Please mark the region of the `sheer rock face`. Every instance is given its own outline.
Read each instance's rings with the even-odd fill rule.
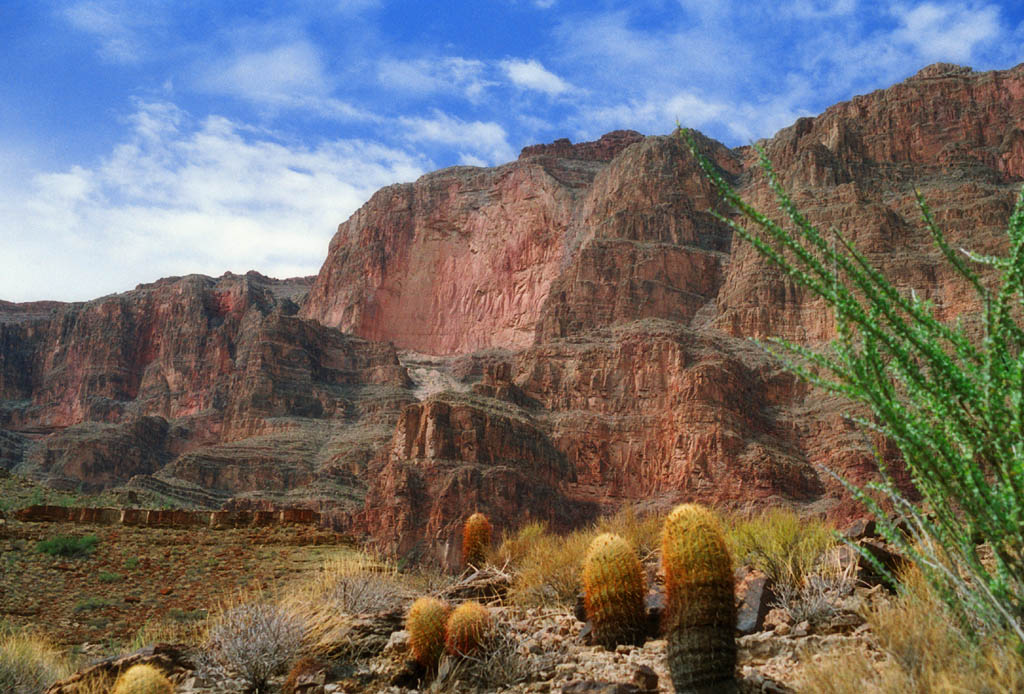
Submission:
[[[350,527],[364,530],[395,551],[428,555],[448,564],[458,555],[458,529],[465,516],[482,509],[501,530],[535,517],[565,527],[630,499],[665,505],[687,498],[730,505],[785,503],[842,516],[852,511],[820,464],[861,482],[872,474],[871,446],[843,417],[847,405],[802,386],[747,338],[777,335],[819,346],[834,335],[831,314],[771,267],[708,211],[728,214],[677,139],[619,131],[590,143],[557,142],[525,148],[517,161],[493,169],[455,167],[381,190],[340,227],[315,280],[271,280],[257,275],[173,278],[84,304],[0,304],[0,464],[64,483],[115,484],[137,474],[136,484],[326,499],[343,510]],[[901,84],[835,105],[816,118],[804,118],[762,143],[787,189],[813,223],[840,230],[903,289],[932,299],[944,319],[977,314],[971,296],[945,266],[920,223],[913,189],[921,189],[953,244],[984,254],[1003,249],[1005,224],[1024,173],[1024,67],[986,73],[934,64]],[[731,149],[702,137],[701,148],[758,208],[776,209],[751,147]],[[467,394],[436,393],[409,378],[397,350],[419,371],[442,370],[434,383],[454,383]]]

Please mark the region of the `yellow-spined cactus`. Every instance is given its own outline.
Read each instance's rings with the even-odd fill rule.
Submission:
[[[446,647],[449,654],[456,656],[466,656],[473,655],[483,649],[491,634],[491,618],[488,609],[477,602],[471,601],[462,604],[453,611],[448,619],[446,629]]]
[[[594,642],[611,649],[620,644],[634,644],[641,641],[645,626],[644,599],[646,591],[646,577],[636,553],[625,539],[615,534],[603,533],[593,540],[584,561],[582,579],[586,612],[592,624]]]
[[[117,680],[111,694],[173,694],[174,689],[172,684],[162,671],[152,665],[140,664],[131,667],[121,674]]]
[[[491,543],[492,527],[486,516],[477,511],[466,520],[463,530],[463,566],[472,565],[478,567],[482,566]]]
[[[721,528],[715,516],[707,509],[695,504],[685,504],[676,508],[665,521],[662,537],[662,561],[665,575],[666,607],[663,624],[667,640],[667,657],[675,692],[694,694],[735,691],[736,642],[734,636],[736,613],[731,560]]]
[[[445,646],[446,625],[451,609],[444,601],[430,597],[421,597],[412,604],[407,615],[405,625],[409,635],[409,644],[415,659],[428,669],[434,669]]]

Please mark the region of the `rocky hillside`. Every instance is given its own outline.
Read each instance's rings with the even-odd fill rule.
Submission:
[[[746,338],[777,334],[816,345],[832,336],[831,315],[769,266],[709,213],[717,199],[678,139],[618,130],[590,143],[557,142],[524,149],[518,160],[495,168],[453,167],[381,190],[339,228],[316,279],[272,280],[258,275],[172,278],[83,304],[0,304],[0,465],[64,486],[142,485],[182,499],[266,496],[335,509],[335,523],[366,532],[403,554],[457,555],[456,521],[469,510],[486,510],[500,528],[534,517],[565,526],[628,500],[659,505],[690,498],[730,505],[783,503],[840,516],[853,510],[819,465],[860,480],[873,468],[869,442],[842,418],[844,405],[800,385]],[[854,98],[796,123],[763,143],[793,196],[816,224],[841,229],[899,284],[931,299],[946,318],[972,314],[969,295],[944,266],[919,224],[913,190],[922,190],[954,244],[982,253],[1001,248],[1004,226],[1024,175],[1024,66],[987,74],[939,63],[890,88]],[[701,146],[745,196],[766,210],[772,203],[751,148],[730,149],[705,137]]]

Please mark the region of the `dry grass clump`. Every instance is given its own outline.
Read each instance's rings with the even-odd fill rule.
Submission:
[[[726,521],[728,543],[737,563],[749,563],[764,572],[776,585],[798,590],[824,552],[836,543],[833,528],[821,520],[801,517],[788,509],[772,509],[756,517]]]
[[[597,521],[593,534],[612,533],[624,538],[629,544],[637,550],[642,559],[652,556],[659,550],[661,542],[661,534],[665,519],[665,514],[640,514],[632,504],[621,507],[613,516],[603,518]]]
[[[580,575],[582,563],[590,544],[598,534],[613,533],[622,537],[644,557],[652,556],[659,545],[663,516],[639,514],[632,506],[626,506],[614,515],[600,519],[594,526],[573,531],[563,535],[553,534],[544,523],[533,522],[525,525],[513,534],[506,534],[498,548],[492,552],[491,561],[496,564],[510,567],[516,577],[508,594],[512,603],[524,607],[566,607],[574,605],[580,589]]]
[[[326,655],[338,650],[339,645],[344,643],[354,615],[384,612],[401,608],[411,594],[394,563],[364,554],[352,554],[331,560],[325,563],[314,577],[291,587],[281,601],[282,608],[305,625],[305,643],[308,651],[315,654]]]
[[[509,599],[514,604],[525,607],[539,607],[572,606],[580,589],[580,566],[594,535],[593,530],[578,530],[565,535],[555,535],[546,531],[538,534],[535,527],[526,526],[522,532],[529,532],[529,543],[518,535],[512,539],[513,546],[506,550],[504,541],[498,551],[498,555],[518,556],[509,562],[514,574],[513,584],[509,590]]]
[[[67,658],[42,638],[26,633],[0,633],[0,692],[15,694],[35,694],[43,692],[49,685],[69,675],[72,670],[71,665]]]
[[[436,694],[452,694],[465,691],[467,685],[478,691],[494,691],[506,689],[518,683],[525,682],[533,673],[528,659],[523,655],[518,636],[508,629],[499,628],[494,630],[480,652],[472,656],[459,656],[443,655],[439,664],[437,676],[431,686],[430,691]]]
[[[831,603],[834,596],[852,589],[853,575],[830,563],[821,561],[827,550],[836,544],[834,528],[819,519],[801,517],[787,509],[772,509],[756,517],[728,519],[725,523],[727,540],[737,564],[750,564],[765,573],[772,581],[781,606],[798,622],[807,619],[813,622],[827,618],[835,611]]]
[[[937,597],[917,567],[910,567],[902,576],[903,592],[893,601],[874,605],[864,611],[878,650],[873,652],[867,649],[842,652],[808,664],[803,671],[805,691],[815,694],[858,694],[869,691],[884,694],[924,694],[934,692],[968,692],[983,694],[1024,691],[1024,661],[1015,649],[1012,634],[985,637],[979,644],[973,644],[953,626],[954,622],[945,604]]]

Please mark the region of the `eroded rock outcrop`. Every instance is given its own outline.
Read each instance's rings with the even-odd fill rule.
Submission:
[[[809,390],[747,339],[775,335],[819,346],[833,335],[832,315],[771,267],[708,211],[728,214],[677,138],[618,131],[591,143],[557,142],[525,148],[517,161],[496,168],[454,167],[382,190],[339,227],[317,278],[277,281],[256,275],[173,278],[84,304],[0,304],[0,465],[66,484],[111,485],[134,475],[139,488],[259,494],[313,498],[341,509],[338,516],[395,551],[450,561],[457,553],[457,524],[472,511],[485,510],[501,529],[534,517],[567,526],[603,507],[631,501],[668,504],[686,498],[731,505],[782,503],[841,516],[855,511],[820,465],[861,482],[873,474],[873,445],[893,459],[892,448],[868,439],[845,419],[846,402]],[[1004,226],[1024,174],[1024,66],[986,74],[940,63],[888,89],[854,98],[792,125],[762,143],[787,188],[814,224],[839,229],[904,290],[932,299],[943,318],[972,317],[976,305],[936,252],[918,220],[914,189],[921,189],[953,244],[984,254],[1004,248]],[[748,200],[765,211],[775,208],[751,147],[733,149],[703,137],[699,145]]]

